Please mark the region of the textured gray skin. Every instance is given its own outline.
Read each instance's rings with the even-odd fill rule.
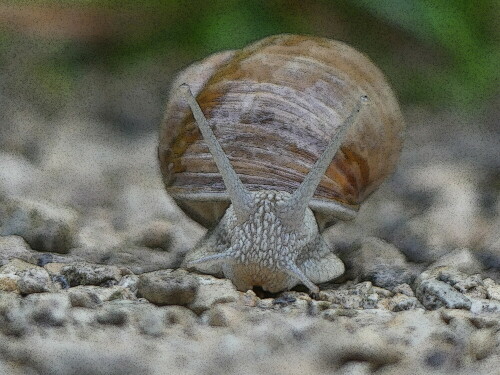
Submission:
[[[277,214],[281,205],[291,196],[287,192],[267,191],[252,193],[254,209],[247,221],[239,224],[231,205],[215,229],[208,234],[185,258],[185,265],[205,273],[223,275],[231,280],[239,290],[247,290],[259,285],[265,290],[273,292],[289,289],[303,282],[313,293],[319,290],[313,283],[322,283],[341,275],[344,271],[344,265],[329,249],[320,234],[312,211],[307,208],[302,224],[295,229],[282,222]]]
[[[367,96],[361,96],[359,102],[352,110],[298,189],[292,194],[279,191],[264,191],[252,192],[246,189],[237,175],[211,129],[200,107],[187,85],[183,84],[179,89],[192,111],[199,128],[222,177],[232,203],[215,229],[208,234],[185,258],[184,266],[203,272],[214,274],[222,273],[234,283],[239,290],[246,290],[258,285],[269,292],[277,292],[302,283],[313,292],[318,292],[319,288],[314,284],[327,281],[344,273],[344,264],[329,251],[319,232],[314,216],[308,205],[321,179],[336,153],[348,128],[353,124],[362,105],[368,102]]]

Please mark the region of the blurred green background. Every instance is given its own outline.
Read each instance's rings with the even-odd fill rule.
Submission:
[[[287,32],[317,35],[345,41],[365,53],[384,71],[404,105],[479,114],[498,103],[500,47],[498,22],[500,15],[498,0],[372,1],[368,0],[312,1],[217,0],[209,1],[152,0],[148,1],[118,0],[29,0],[23,1],[4,1],[0,3],[0,94],[3,98],[2,107],[27,107],[49,118],[69,108],[77,109],[82,115],[94,116],[127,130],[154,129],[158,124],[170,81],[174,73],[191,62],[218,50],[239,48],[250,42],[271,34]]]

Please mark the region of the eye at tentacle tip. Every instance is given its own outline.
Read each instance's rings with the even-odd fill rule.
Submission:
[[[179,85],[179,90],[183,90],[182,91],[191,93],[190,86],[186,83],[181,83],[183,84]]]

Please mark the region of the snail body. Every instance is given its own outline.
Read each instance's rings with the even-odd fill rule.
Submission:
[[[299,283],[306,285],[313,292],[318,290],[315,284],[330,280],[342,274],[345,267],[324,242],[320,233],[336,219],[353,219],[360,205],[394,169],[402,146],[403,121],[396,99],[381,73],[368,58],[345,44],[327,39],[293,35],[278,35],[266,38],[237,51],[226,51],[213,55],[181,72],[174,83],[161,128],[158,152],[162,174],[168,192],[192,219],[211,229],[200,243],[186,255],[184,265],[202,272],[226,276],[242,291],[257,285],[272,292],[288,289]]]

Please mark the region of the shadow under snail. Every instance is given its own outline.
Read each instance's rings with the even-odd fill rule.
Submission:
[[[167,191],[188,216],[210,229],[204,238],[187,254],[183,265],[201,272],[228,277],[240,291],[259,286],[274,293],[302,283],[313,292],[318,292],[317,284],[336,278],[344,272],[344,265],[326,244],[321,233],[337,219],[353,219],[361,204],[395,168],[402,146],[403,119],[396,99],[380,70],[364,55],[344,43],[322,38],[294,35],[275,35],[256,42],[240,50],[220,52],[190,66],[179,74],[173,84],[161,129],[158,151],[161,170]]]

